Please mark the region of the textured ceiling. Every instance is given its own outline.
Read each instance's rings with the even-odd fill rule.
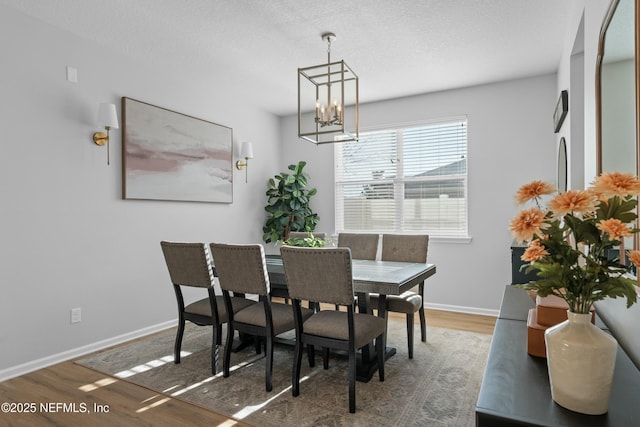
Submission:
[[[46,22],[107,46],[123,54],[159,67],[168,68],[187,64],[194,72],[213,73],[243,89],[242,98],[276,114],[282,115],[295,112],[297,105],[297,68],[326,62],[326,46],[320,35],[330,30],[338,36],[332,44],[332,60],[344,59],[360,78],[360,100],[366,102],[555,72],[558,66],[571,17],[576,7],[576,0],[315,0],[13,0],[0,0],[0,4],[7,5]]]

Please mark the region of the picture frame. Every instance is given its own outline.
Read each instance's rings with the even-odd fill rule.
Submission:
[[[231,128],[126,97],[122,97],[122,113],[123,117],[122,142],[123,169],[122,174],[123,199],[158,200],[227,203],[233,203],[233,133]]]
[[[560,130],[568,112],[568,90],[562,90],[556,105],[553,116],[554,129],[554,133],[558,133]]]

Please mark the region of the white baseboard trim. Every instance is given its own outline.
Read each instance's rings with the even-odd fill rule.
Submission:
[[[444,304],[429,303],[425,303],[425,308],[429,309],[447,311],[488,316],[497,317],[499,316],[499,310],[484,309],[472,307],[450,305]]]
[[[116,345],[173,327],[177,325],[177,319],[154,325],[124,334],[76,348],[8,368],[0,370],[0,382],[44,368],[59,363]]]

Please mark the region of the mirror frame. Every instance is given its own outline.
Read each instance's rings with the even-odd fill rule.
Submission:
[[[602,172],[602,121],[601,76],[603,59],[605,52],[605,42],[607,30],[616,10],[620,0],[612,0],[602,25],[599,37],[595,79],[596,93],[596,171],[599,176]],[[636,175],[639,175],[640,161],[640,143],[639,139],[640,123],[640,60],[639,53],[640,35],[639,26],[640,14],[638,9],[640,6],[640,0],[634,0],[634,23],[635,55],[635,71],[636,83],[635,87],[636,121]]]
[[[603,59],[605,52],[605,45],[606,33],[616,10],[620,0],[612,0],[602,25],[599,37],[596,65],[595,81],[596,109],[596,171],[598,176],[603,172],[602,167],[602,97],[601,77]],[[640,0],[634,0],[634,39],[635,61],[635,102],[636,108],[635,114],[636,136],[635,144],[636,148],[635,153],[635,174],[640,176],[640,27]],[[633,245],[635,250],[640,249],[640,233],[635,233],[633,239]],[[640,218],[640,205],[637,209]],[[640,283],[640,274],[638,278]]]
[[[558,172],[557,181],[558,193],[563,193],[567,191],[567,178],[568,171],[566,143],[565,137],[561,137],[558,148],[557,171]]]

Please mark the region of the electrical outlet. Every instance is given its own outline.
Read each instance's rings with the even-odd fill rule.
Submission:
[[[70,66],[66,66],[67,81],[73,83],[77,83],[78,81],[78,69]]]
[[[75,308],[71,309],[71,322],[72,324],[81,322],[81,308]]]

